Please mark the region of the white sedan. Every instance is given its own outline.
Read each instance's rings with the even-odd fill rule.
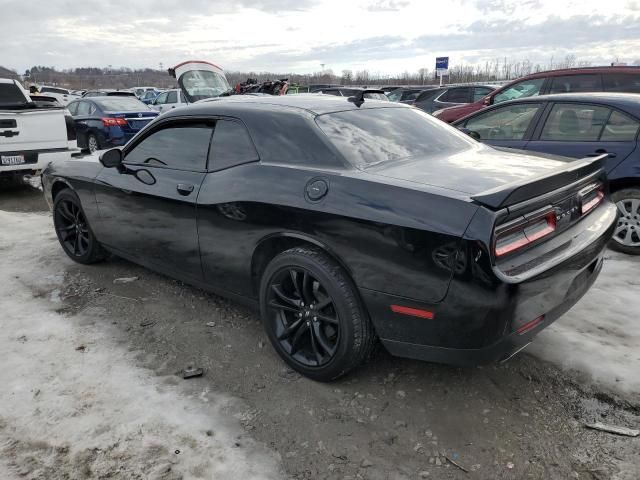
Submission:
[[[180,89],[171,89],[173,90],[168,90],[161,93],[154,99],[150,106],[153,109],[162,113],[170,110],[174,108],[184,106],[188,104],[184,95]]]

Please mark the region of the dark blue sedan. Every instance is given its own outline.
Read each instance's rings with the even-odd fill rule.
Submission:
[[[606,167],[613,199],[616,203],[621,215],[610,247],[631,254],[640,254],[640,149],[638,145],[638,135],[640,127],[640,94],[596,93],[577,93],[540,96],[507,102],[485,109],[461,119],[453,124],[476,138],[491,145],[579,158],[608,154]]]
[[[100,149],[123,145],[152,120],[157,116],[158,112],[152,110],[135,97],[115,96],[84,98],[70,103],[67,107],[73,117],[77,133],[78,148],[92,152]]]

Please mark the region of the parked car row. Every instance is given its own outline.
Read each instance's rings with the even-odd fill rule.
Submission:
[[[489,93],[482,98],[468,104],[444,109],[434,112],[435,116],[446,122],[452,122],[488,106],[515,99],[547,94],[589,92],[609,92],[640,93],[640,67],[607,66],[609,67],[597,67],[562,69],[535,73],[515,80]]]

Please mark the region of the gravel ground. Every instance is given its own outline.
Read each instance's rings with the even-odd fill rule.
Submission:
[[[65,262],[62,282],[55,290],[38,293],[54,300],[57,314],[75,328],[82,328],[80,319],[92,316],[96,322],[83,331],[87,342],[100,342],[104,335],[131,353],[131,369],[144,368],[163,379],[172,378],[188,364],[204,368],[204,377],[174,381],[181,394],[196,397],[210,391],[236,399],[227,414],[248,437],[278,454],[284,478],[303,479],[526,479],[640,479],[640,438],[621,437],[586,429],[583,424],[595,421],[638,428],[640,411],[638,398],[593,383],[525,353],[505,364],[473,369],[461,369],[395,358],[381,350],[371,362],[346,378],[331,384],[314,383],[286,368],[269,345],[255,312],[114,257],[90,268]],[[15,212],[42,212],[46,209],[40,192],[30,185],[0,190],[0,210]],[[43,245],[29,245],[35,256],[52,246],[50,237]],[[129,283],[117,284],[115,278],[137,277]]]

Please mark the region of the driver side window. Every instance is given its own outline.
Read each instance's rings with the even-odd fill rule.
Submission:
[[[539,103],[525,103],[527,104],[509,105],[480,114],[468,120],[464,125],[468,130],[477,132],[480,136],[480,140],[520,140],[524,138],[526,132],[541,106]]]
[[[196,171],[205,171],[210,140],[213,130],[211,126],[200,123],[185,123],[183,124],[175,124],[154,132],[146,137],[125,154],[124,163],[131,164],[160,167],[179,170]]]
[[[545,78],[537,78],[522,81],[507,88],[493,97],[493,103],[495,104],[514,99],[535,96],[539,95],[540,91],[545,80]]]

